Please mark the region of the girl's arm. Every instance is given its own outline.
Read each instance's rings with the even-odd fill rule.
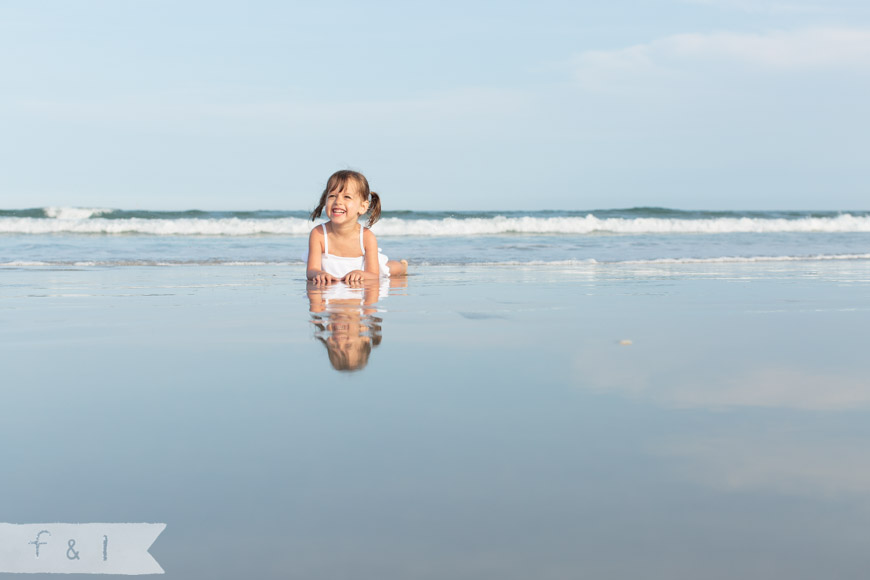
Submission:
[[[378,260],[378,247],[376,237],[370,230],[365,229],[363,236],[363,245],[365,253],[365,262],[364,266],[365,270],[356,270],[348,273],[342,280],[346,282],[361,281],[379,280],[380,276],[380,266]]]
[[[317,227],[311,231],[309,238],[309,246],[307,268],[307,278],[317,283],[328,283],[337,281],[337,278],[327,273],[322,271],[323,235],[321,228]]]
[[[312,289],[310,284],[307,292],[309,299],[309,311],[312,313],[319,313],[324,311],[325,307],[323,297],[323,290]]]

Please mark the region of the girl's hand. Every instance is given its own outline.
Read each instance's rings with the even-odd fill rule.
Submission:
[[[345,275],[342,280],[347,283],[352,283],[361,282],[365,281],[365,272],[361,270],[354,270]]]
[[[337,278],[325,272],[320,272],[322,273],[316,275],[311,279],[313,283],[318,285],[327,284],[333,283],[338,281]]]

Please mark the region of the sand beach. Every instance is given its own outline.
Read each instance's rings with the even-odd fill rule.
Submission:
[[[348,287],[325,308],[298,266],[218,266],[4,267],[0,303],[4,403],[0,424],[6,521],[161,521],[168,526],[151,550],[169,577],[182,578],[735,578],[862,578],[868,564],[861,531],[870,521],[864,451],[870,438],[866,328],[870,322],[870,262],[857,260],[803,262],[486,266],[419,266],[407,280],[373,290],[378,299]],[[355,370],[337,371],[329,358],[328,339],[369,342],[367,360]]]

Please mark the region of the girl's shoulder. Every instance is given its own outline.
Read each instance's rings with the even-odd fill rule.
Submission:
[[[324,250],[326,246],[327,241],[324,232],[323,228],[320,224],[312,229],[309,235],[309,248],[318,247]]]
[[[374,233],[368,228],[365,227],[361,225],[363,229],[363,240],[364,244],[367,242],[372,241],[376,241],[376,237]]]

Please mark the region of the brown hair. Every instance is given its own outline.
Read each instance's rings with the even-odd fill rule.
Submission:
[[[327,195],[334,191],[341,193],[345,188],[351,179],[356,183],[358,191],[365,202],[371,200],[368,211],[369,217],[366,227],[370,227],[379,219],[381,211],[381,206],[378,194],[370,190],[368,182],[364,175],[358,172],[350,170],[340,170],[331,175],[316,207],[309,216],[312,221],[320,217],[325,206]]]
[[[350,351],[344,349],[336,348],[334,343],[329,342],[329,337],[335,335],[329,328],[335,312],[325,314],[321,313],[315,317],[313,321],[317,329],[314,334],[315,338],[326,347],[330,362],[334,369],[340,371],[356,371],[364,369],[368,363],[373,347],[380,345],[382,338],[382,318],[370,315],[360,316],[360,333],[353,335],[361,339],[354,346],[359,356],[353,360]]]

